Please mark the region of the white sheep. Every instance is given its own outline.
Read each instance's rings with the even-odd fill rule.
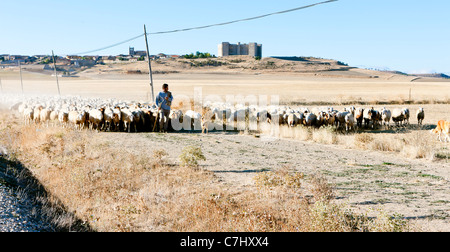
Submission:
[[[61,110],[58,115],[58,120],[60,124],[64,129],[65,127],[69,121],[69,112],[65,110]]]
[[[345,124],[345,119],[346,115],[350,114],[350,111],[343,111],[341,112],[337,112],[336,115],[336,123],[338,128],[343,127]]]
[[[355,123],[355,119],[353,113],[349,112],[351,113],[346,114],[344,118],[346,129],[347,133],[349,130],[353,130],[354,128]]]
[[[25,125],[29,125],[34,120],[33,116],[34,114],[34,110],[31,108],[25,108],[23,112],[23,117],[25,124]]]
[[[410,112],[408,108],[404,108],[403,107],[402,112],[404,116],[404,124],[409,124]]]
[[[70,111],[68,115],[68,118],[71,123],[75,126],[75,129],[79,129],[81,131],[84,127],[85,126],[87,113],[84,111]]]
[[[202,115],[199,113],[191,110],[187,110],[183,117],[183,125],[184,129],[188,130],[195,129],[193,130],[201,129],[201,121]],[[193,119],[193,123],[192,121]]]
[[[59,112],[55,110],[53,110],[52,112],[51,110],[50,117],[50,121],[51,121],[53,126],[55,126],[55,121],[59,120],[58,119],[58,116]]]
[[[44,107],[41,105],[37,105],[34,109],[33,113],[34,115],[34,121],[35,123],[39,123],[40,121],[40,113],[41,111]]]
[[[391,111],[389,109],[383,108],[381,111],[381,116],[382,124],[386,127],[384,128],[389,128],[390,124],[391,115]]]
[[[294,113],[290,113],[288,114],[287,123],[289,127],[293,127],[296,126],[297,122],[298,124],[298,119]]]
[[[106,107],[103,114],[104,114],[104,129],[108,131],[111,131],[111,127],[113,123],[114,113],[112,108],[110,107]]]
[[[89,110],[88,115],[89,113],[89,127],[91,130],[95,128],[98,132],[100,128],[100,126],[104,120],[104,108],[99,108],[101,109],[93,109]]]
[[[121,114],[124,127],[124,130],[129,132],[128,133],[132,132],[131,131],[131,125],[134,121],[134,116],[132,112],[132,111],[127,108],[123,108],[121,111]]]
[[[169,117],[171,121],[171,125],[174,130],[178,131],[182,129],[183,115],[183,114],[182,110],[171,110]],[[154,118],[150,119],[153,120],[153,119]]]
[[[48,108],[43,108],[40,112],[39,117],[40,115],[40,123],[46,123],[47,128],[49,125],[50,117],[50,113],[51,115],[52,110]]]

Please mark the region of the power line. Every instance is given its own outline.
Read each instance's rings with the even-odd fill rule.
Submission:
[[[337,0],[330,0],[308,5],[303,6],[290,9],[271,13],[253,17],[241,19],[220,23],[202,26],[188,28],[157,32],[147,33],[147,35],[155,35],[171,33],[181,32],[193,30],[202,29],[208,28],[216,26],[222,26],[240,22],[250,21],[252,20],[264,18],[269,16],[282,14],[312,7],[319,5],[339,1]],[[107,46],[93,50],[78,53],[74,53],[74,55],[82,54],[86,54],[103,50],[118,46],[125,43],[135,40],[145,35],[144,33],[139,35],[121,42],[120,42]]]
[[[132,41],[141,37],[145,35],[143,32],[142,34],[141,34],[137,36],[126,40],[121,42],[116,43],[112,45],[107,46],[97,49],[89,51],[77,53],[75,53],[72,55],[86,54],[94,52],[100,51],[114,47],[128,42]]]
[[[246,18],[222,23],[214,24],[203,26],[189,28],[173,30],[169,31],[163,31],[159,32],[147,33],[150,35],[162,34],[180,32],[198,29],[202,29],[216,26],[220,26],[227,25],[240,22],[248,21],[262,18],[274,15],[282,14],[295,11],[312,7],[318,5],[337,1],[339,0],[328,0],[330,1],[326,1],[313,4],[299,7],[282,11],[267,14],[254,17]]]

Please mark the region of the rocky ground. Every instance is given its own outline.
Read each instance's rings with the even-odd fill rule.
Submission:
[[[0,232],[48,232],[53,231],[52,225],[39,217],[36,210],[37,206],[32,203],[26,196],[22,195],[20,190],[18,191],[15,187],[2,182],[0,175]]]

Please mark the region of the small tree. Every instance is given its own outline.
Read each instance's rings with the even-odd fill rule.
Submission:
[[[207,52],[203,52],[197,51],[195,55],[192,53],[183,55],[182,57],[186,59],[190,59],[207,58],[213,58],[217,57],[215,55],[211,55],[211,54]]]

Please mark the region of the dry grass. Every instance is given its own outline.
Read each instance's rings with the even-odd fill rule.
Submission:
[[[166,160],[167,153],[163,150],[158,150],[148,154],[145,150],[141,152],[132,152],[126,149],[117,149],[100,133],[58,128],[47,128],[9,123],[2,124],[0,144],[11,150],[15,158],[28,168],[31,172],[52,195],[51,200],[59,200],[72,213],[98,231],[277,231],[406,231],[411,229],[403,219],[385,215],[374,220],[350,211],[345,206],[333,204],[333,188],[324,178],[316,176],[307,177],[286,167],[267,172],[260,173],[255,177],[253,190],[237,191],[220,183],[213,173],[200,169],[173,164]],[[332,137],[330,132],[321,133],[323,138]],[[11,119],[3,117],[2,121]]]
[[[430,160],[448,157],[445,153],[445,147],[436,140],[434,135],[430,134],[428,130],[420,129],[414,126],[406,126],[406,128],[395,128],[386,133],[382,133],[368,130],[361,132],[351,132],[347,133],[342,131],[337,130],[333,127],[327,127],[315,128],[300,126],[293,127],[293,128],[284,125],[279,127],[278,133],[276,137],[306,141],[310,141],[323,144],[339,145],[347,148],[391,152],[397,153],[405,157],[416,159],[430,159]],[[262,128],[262,133],[273,136],[275,131],[271,128]]]

